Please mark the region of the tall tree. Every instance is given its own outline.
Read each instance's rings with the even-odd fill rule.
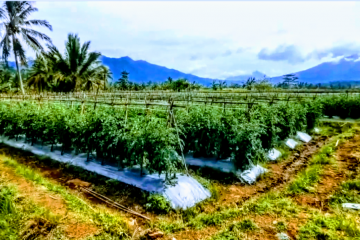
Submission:
[[[298,77],[294,75],[296,74],[285,74],[287,75],[283,75],[283,85],[289,87],[292,85],[296,85],[298,82]]]
[[[102,66],[101,71],[100,69],[99,74],[100,80],[101,78],[103,82],[104,80],[104,90],[106,90],[108,83],[109,85],[109,80],[112,80],[113,79],[112,74],[109,68],[105,66]]]
[[[36,52],[42,52],[44,49],[38,39],[40,39],[51,43],[51,39],[46,35],[30,28],[33,26],[42,26],[47,28],[52,31],[52,26],[45,20],[28,20],[29,15],[39,10],[37,8],[33,7],[32,2],[26,1],[6,1],[0,11],[0,18],[5,20],[2,24],[5,30],[5,34],[0,44],[2,51],[2,57],[6,63],[12,49],[16,64],[18,80],[19,80],[20,88],[24,95],[24,89],[19,66],[19,61],[26,66],[27,62],[24,48],[21,42],[24,42]]]
[[[56,47],[52,45],[48,45],[49,51],[48,55],[53,63],[56,69],[55,70],[61,73],[62,77],[60,83],[62,91],[69,91],[78,90],[84,88],[88,88],[93,85],[95,81],[99,78],[99,72],[103,72],[103,65],[100,64],[99,58],[102,54],[98,52],[90,52],[89,49],[90,45],[90,41],[86,42],[81,45],[80,38],[76,35],[70,33],[68,36],[68,39],[66,43],[65,53],[63,56],[60,52]]]
[[[37,56],[29,72],[29,77],[27,83],[29,87],[33,87],[40,92],[44,91],[45,90],[57,90],[56,87],[61,79],[62,81],[63,75],[59,72],[53,69],[55,69],[54,63],[51,58],[47,53],[43,53],[43,54]]]
[[[125,90],[129,88],[129,77],[128,79],[129,72],[126,72],[125,70],[121,72],[121,77],[117,82],[118,87],[123,90]]]

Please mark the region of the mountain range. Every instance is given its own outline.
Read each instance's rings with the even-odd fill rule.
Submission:
[[[177,70],[168,68],[150,63],[142,60],[134,60],[129,57],[113,58],[102,56],[101,60],[103,64],[109,67],[113,74],[114,81],[119,79],[123,70],[129,72],[129,80],[136,82],[163,82],[169,77],[175,79],[182,78],[186,78],[191,82],[196,81],[194,82],[209,86],[214,80],[219,82],[219,79],[205,78],[199,77],[194,75],[181,72]],[[344,57],[336,61],[329,62],[325,62],[311,68],[301,71],[292,73],[298,77],[300,82],[312,83],[312,84],[336,82],[345,82],[360,81],[360,64],[359,57],[350,56],[348,57]],[[283,81],[283,76],[270,77],[263,73],[258,71],[255,71],[251,74],[232,76],[225,79],[229,83],[244,83],[248,78],[253,77],[257,79],[264,79],[265,77],[270,80],[271,83],[276,84]]]
[[[121,76],[121,72],[125,71],[129,72],[129,80],[137,83],[148,82],[165,82],[170,76],[172,79],[185,78],[191,82],[195,82],[209,87],[213,81],[222,81],[224,80],[199,77],[195,75],[181,72],[177,70],[153,64],[143,60],[134,60],[129,57],[111,58],[102,55],[100,59],[103,64],[109,67],[113,75],[113,81],[117,81]],[[299,77],[299,82],[303,82],[315,84],[321,83],[321,84],[333,82],[351,82],[360,81],[360,56],[356,55],[357,56],[352,56],[344,57],[336,61],[329,62],[325,62],[311,68],[301,71],[292,73]],[[244,75],[232,76],[225,79],[229,83],[244,83],[249,77],[253,77],[257,79],[264,79],[265,76],[271,83],[276,84],[283,81],[283,76],[278,76],[270,78],[263,73],[255,70],[252,74]],[[9,62],[10,66],[15,68],[15,62]]]
[[[309,69],[293,73],[299,78],[299,82],[303,82],[315,84],[321,83],[321,84],[333,82],[345,82],[360,81],[360,62],[358,57],[351,56],[349,57],[344,57],[336,61],[329,62],[325,62],[318,65]],[[279,83],[283,81],[283,76],[277,76],[279,77],[274,77],[269,80],[273,83]]]
[[[266,76],[267,75],[263,73],[258,71],[255,71],[251,74],[247,74],[243,75],[233,76],[227,78],[224,80],[231,81],[241,81],[243,82],[249,79],[250,78],[260,79],[264,79]]]
[[[208,86],[207,85],[211,84],[216,79],[204,78],[200,77],[190,74],[184,73],[174,69],[170,69],[165,67],[149,63],[143,60],[134,60],[129,57],[114,58],[110,58],[105,56],[101,56],[101,60],[104,65],[108,66],[111,71],[113,75],[113,81],[118,80],[121,76],[121,72],[125,71],[129,72],[129,80],[135,82],[139,83],[144,82],[165,82],[170,76],[172,79],[185,78],[190,82],[194,82]]]

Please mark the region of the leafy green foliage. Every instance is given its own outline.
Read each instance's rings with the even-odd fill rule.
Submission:
[[[149,211],[159,214],[164,214],[168,213],[172,209],[170,204],[168,200],[163,196],[158,194],[150,194],[147,199],[147,202],[145,206],[146,210]]]
[[[152,112],[135,109],[126,110],[100,106],[96,109],[90,108],[85,110],[79,106],[70,107],[64,104],[39,104],[28,102],[20,103],[4,103],[0,105],[0,133],[11,138],[17,138],[21,135],[25,135],[27,140],[32,143],[39,142],[53,146],[60,144],[63,152],[73,148],[78,152],[86,152],[89,160],[95,155],[104,162],[118,163],[119,168],[131,167],[139,164],[142,173],[165,173],[166,181],[170,182],[175,179],[174,173],[182,169],[180,143],[185,152],[193,151],[195,157],[215,157],[219,159],[231,158],[238,169],[246,169],[251,162],[255,164],[264,160],[267,152],[287,137],[316,124],[321,106],[319,102],[281,103],[272,105],[258,104],[248,109],[223,110],[219,108],[209,108],[197,106],[190,106],[188,110],[176,109],[175,116],[178,129],[172,124],[168,125],[168,114],[164,112]],[[177,130],[181,138],[179,143]]]
[[[34,7],[32,2],[28,1],[5,1],[3,6],[0,11],[0,18],[5,20],[4,25],[5,33],[1,42],[0,43],[0,47],[2,50],[2,57],[6,63],[11,51],[13,52],[17,69],[17,75],[22,93],[24,94],[24,90],[19,65],[19,59],[22,65],[27,65],[27,60],[25,54],[25,50],[22,43],[26,43],[30,48],[36,52],[40,52],[44,50],[38,39],[51,43],[51,39],[47,35],[28,27],[37,26],[42,26],[52,30],[52,26],[45,20],[29,20],[28,18],[31,13],[37,11],[38,9]]]
[[[41,107],[37,104],[25,102],[11,105],[3,103],[0,107],[0,125],[3,126],[3,135],[13,138],[17,138],[21,135],[25,135],[27,139],[33,143],[39,141],[54,146],[57,144],[62,144],[62,152],[70,148],[74,148],[79,152],[83,152],[88,153],[89,161],[92,153],[96,151],[98,156],[105,161],[118,162],[120,167],[130,167],[139,164],[142,170],[145,166],[150,173],[155,172],[160,174],[164,172],[166,176],[166,180],[172,180],[174,173],[181,169],[181,160],[178,152],[179,144],[175,129],[171,128],[166,128],[166,119],[149,116],[138,116],[125,124],[123,111],[116,112],[109,108],[99,108],[98,111],[90,110],[80,115],[78,109],[69,108],[65,105],[43,104]]]
[[[342,95],[338,95],[325,97],[321,97],[318,101],[323,105],[323,114],[328,116],[330,117],[335,116],[339,116],[342,118],[352,118],[356,119],[360,118],[360,96],[357,94],[353,95],[343,94]]]
[[[104,89],[108,80],[111,76],[109,69],[99,63],[99,57],[102,55],[98,52],[89,52],[90,42],[80,43],[80,39],[77,35],[69,34],[67,41],[65,44],[65,54],[61,54],[59,50],[54,45],[48,45],[49,51],[47,52],[43,52],[36,57],[34,64],[30,70],[30,75],[28,81],[28,85],[39,91],[48,90],[67,92],[81,89],[82,90],[98,90],[100,87]]]

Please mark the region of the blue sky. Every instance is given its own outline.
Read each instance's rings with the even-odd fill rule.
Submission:
[[[39,1],[34,4],[40,10],[30,18],[46,19],[53,25],[53,32],[43,29],[52,39],[54,44],[62,51],[68,33],[78,33],[82,42],[91,40],[91,48],[109,57],[117,57],[128,56],[136,60],[142,59],[146,61],[203,77],[220,78],[242,74],[248,74],[256,70],[260,71],[270,76],[275,76],[306,69],[322,62],[349,55],[360,53],[360,2],[342,1],[322,1],[318,2],[306,1],[251,1],[230,1],[226,2],[214,1],[131,1],[81,1],[75,2],[65,1]],[[29,49],[27,54],[32,55]]]

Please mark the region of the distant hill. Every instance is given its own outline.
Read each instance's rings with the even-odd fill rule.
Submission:
[[[130,73],[129,76],[129,80],[135,82],[140,83],[145,82],[164,82],[169,77],[174,78],[172,79],[185,78],[191,82],[196,81],[194,82],[209,86],[213,81],[218,79],[202,78],[191,74],[187,74],[174,69],[170,69],[165,67],[149,63],[143,60],[134,60],[129,57],[114,58],[110,58],[105,56],[101,56],[101,60],[103,64],[109,67],[113,74],[113,81],[118,80],[121,76],[121,72],[125,70]]]
[[[305,82],[315,84],[322,83],[322,84],[326,83],[335,82],[343,82],[360,81],[360,62],[357,57],[351,56],[349,57],[344,57],[337,61],[332,62],[328,62],[322,63],[316,66],[302,71],[293,73],[299,78],[299,82]],[[278,76],[277,77],[273,77],[270,81],[275,84],[279,83],[283,81],[283,76]]]
[[[265,75],[266,78],[266,75],[265,74],[258,71],[254,71],[252,74],[244,75],[232,76],[225,79],[225,80],[232,81],[243,81],[243,82],[247,80],[251,77],[255,78],[256,79],[263,79]]]
[[[102,56],[100,59],[104,65],[108,66],[113,74],[113,81],[118,80],[124,70],[130,73],[129,78],[130,80],[138,83],[157,82],[164,82],[169,77],[175,79],[182,78],[186,78],[191,82],[196,81],[194,82],[208,86],[215,80],[219,82],[219,79],[204,78],[181,72],[177,70],[168,68],[147,62],[143,60],[134,60],[129,57],[113,58]],[[344,57],[337,61],[322,63],[314,67],[294,73],[298,78],[300,82],[313,83],[311,84],[345,83],[360,81],[360,55],[354,55],[352,56]],[[230,86],[233,83],[244,83],[249,77],[253,77],[257,79],[263,79],[265,75],[274,85],[283,81],[283,76],[278,76],[270,78],[263,73],[256,71],[251,74],[247,75],[232,76],[225,79]],[[15,63],[9,61],[9,65],[15,68]],[[29,66],[33,65],[33,61],[29,61]]]

